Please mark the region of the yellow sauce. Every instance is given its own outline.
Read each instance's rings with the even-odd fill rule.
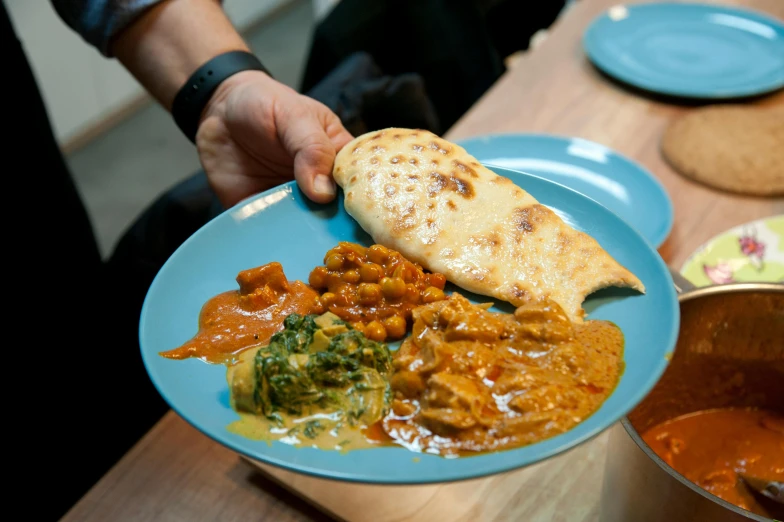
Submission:
[[[228,431],[250,439],[270,442],[277,440],[292,445],[302,447],[311,447],[330,450],[344,451],[379,446],[378,442],[368,439],[362,429],[348,426],[337,426],[335,413],[324,412],[312,414],[298,418],[284,417],[284,425],[281,426],[265,417],[246,413],[239,413],[240,419],[232,423],[227,427]],[[316,436],[309,436],[305,434],[305,428],[308,422],[316,420],[322,425],[323,429],[314,430]]]

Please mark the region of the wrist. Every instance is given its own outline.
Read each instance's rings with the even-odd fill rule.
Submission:
[[[110,51],[128,70],[165,108],[170,109],[178,90],[195,70],[214,56],[233,50],[248,51],[248,47],[223,11],[220,2],[213,0],[170,0],[157,3],[145,11],[130,24],[115,35],[111,44]]]
[[[198,129],[209,107],[216,99],[223,100],[233,83],[228,81],[240,74],[251,72],[260,73],[265,77],[269,78],[261,62],[251,53],[244,51],[233,51],[220,54],[207,61],[194,72],[176,94],[172,106],[172,114],[178,126],[187,137],[194,143]]]
[[[207,103],[201,115],[200,123],[212,116],[222,117],[224,115],[226,103],[230,93],[241,87],[242,85],[252,83],[257,84],[259,83],[264,84],[268,82],[272,83],[276,81],[267,74],[261,71],[248,70],[239,72],[231,76],[219,84]]]

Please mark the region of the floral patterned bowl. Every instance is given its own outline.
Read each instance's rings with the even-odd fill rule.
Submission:
[[[703,286],[736,282],[773,282],[784,283],[784,215],[778,215],[743,224],[733,228],[711,239],[695,251],[681,268],[682,275],[696,286]]]

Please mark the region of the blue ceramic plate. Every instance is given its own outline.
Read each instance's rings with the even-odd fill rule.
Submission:
[[[673,222],[673,207],[667,192],[658,180],[642,166],[600,144],[585,139],[536,134],[501,134],[477,137],[457,142],[482,163],[531,173],[562,184],[595,200],[617,214],[639,232],[657,249],[662,244],[670,232]]]
[[[587,441],[620,419],[648,393],[666,367],[668,355],[674,348],[679,325],[679,311],[672,279],[663,261],[647,242],[620,218],[592,200],[561,185],[530,175],[493,167],[552,208],[569,224],[592,235],[609,253],[638,276],[648,289],[645,295],[613,288],[597,293],[585,302],[589,317],[614,321],[626,335],[625,370],[617,388],[598,411],[567,433],[522,448],[455,459],[416,453],[396,446],[352,450],[345,453],[251,440],[227,431],[226,426],[240,417],[230,408],[225,366],[207,364],[195,358],[181,361],[162,358],[159,353],[176,347],[195,335],[200,306],[217,293],[237,288],[235,280],[238,271],[279,260],[289,278],[306,280],[311,269],[322,263],[324,254],[341,240],[371,244],[369,238],[343,209],[342,200],[324,207],[310,203],[292,182],[259,195],[224,212],[187,240],[166,262],[149,289],[141,315],[140,340],[143,359],[153,383],[175,411],[202,432],[222,444],[248,457],[287,469],[326,478],[368,483],[409,484],[443,482],[484,476],[530,465]]]
[[[619,80],[643,89],[667,95],[694,98],[721,99],[752,96],[772,91],[784,86],[784,23],[753,11],[707,4],[675,3],[652,3],[639,5],[613,7],[593,21],[584,34],[583,46],[590,60],[600,69]]]

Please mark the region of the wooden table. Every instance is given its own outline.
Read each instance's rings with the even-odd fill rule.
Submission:
[[[548,39],[517,62],[445,136],[453,140],[486,133],[533,131],[575,136],[600,142],[643,164],[661,180],[673,200],[676,221],[672,233],[659,252],[670,265],[678,267],[694,249],[710,237],[740,223],[784,212],[784,198],[766,199],[728,195],[707,189],[679,176],[666,165],[659,152],[659,139],[667,123],[690,109],[690,105],[656,98],[618,85],[597,72],[585,58],[579,42],[584,29],[596,15],[617,2],[613,0],[581,0],[552,27]],[[127,521],[152,520],[268,520],[272,521],[331,520],[238,456],[197,431],[171,411],[74,507],[63,520]],[[578,499],[582,503],[580,520],[596,520],[601,468],[606,445],[606,433],[571,452],[538,465],[534,471],[541,479],[541,489],[554,488],[550,493],[528,500],[530,508],[522,506],[527,520],[562,520],[566,517],[560,507]],[[750,7],[784,19],[784,0],[735,0],[718,3]],[[590,461],[599,476],[576,483],[563,480],[562,470],[573,471]],[[750,102],[761,106],[784,105],[784,91]],[[278,480],[290,483],[303,479],[272,469]],[[486,520],[505,520],[497,511]],[[524,501],[514,497],[515,491],[509,491],[511,501]]]

